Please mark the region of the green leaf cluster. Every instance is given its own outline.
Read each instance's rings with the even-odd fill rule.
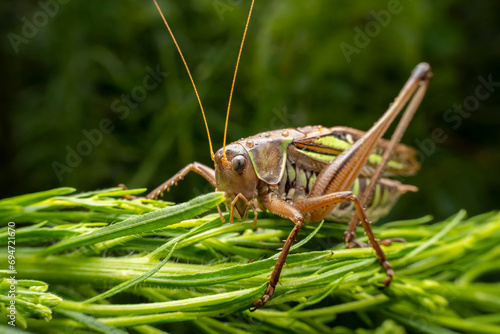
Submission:
[[[263,309],[250,313],[250,304],[263,294],[282,242],[291,230],[291,222],[262,212],[255,226],[252,219],[231,222],[222,222],[217,212],[205,213],[223,202],[223,193],[209,193],[178,205],[154,200],[127,200],[122,196],[139,194],[142,190],[125,190],[116,188],[84,193],[74,193],[74,189],[62,188],[0,200],[0,222],[16,222],[16,277],[18,284],[19,326],[41,333],[62,333],[78,331],[82,333],[182,333],[194,330],[210,333],[417,333],[500,333],[500,284],[497,275],[500,270],[500,213],[492,212],[470,218],[462,211],[444,221],[430,224],[431,217],[389,223],[373,227],[378,239],[404,238],[406,242],[383,247],[397,274],[388,289],[381,286],[385,275],[372,248],[345,249],[340,240],[346,225],[328,222],[305,225],[289,255],[274,296]],[[7,265],[7,255],[1,252],[0,272],[7,276],[13,274]],[[6,248],[8,243],[8,227],[0,228],[0,247]],[[7,302],[4,281],[0,284],[0,303],[3,311]],[[2,329],[11,329],[6,323]]]

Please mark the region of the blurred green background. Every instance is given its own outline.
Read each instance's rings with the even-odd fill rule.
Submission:
[[[432,65],[434,74],[427,96],[403,139],[404,143],[418,147],[423,166],[419,174],[403,181],[420,187],[420,193],[405,195],[387,219],[415,218],[429,213],[442,219],[465,207],[471,215],[498,208],[500,196],[500,139],[499,86],[481,87],[481,78],[500,83],[499,58],[500,54],[499,1],[294,1],[257,1],[248,34],[235,90],[229,126],[229,142],[270,129],[319,124],[326,126],[343,125],[365,130],[385,111],[417,63],[427,61]],[[62,186],[71,186],[83,191],[125,183],[130,187],[155,187],[190,162],[196,161],[211,165],[205,130],[193,90],[171,39],[152,1],[29,1],[19,0],[0,3],[2,36],[0,137],[1,171],[0,198]],[[234,0],[164,1],[160,3],[189,63],[204,104],[216,150],[221,146],[225,113],[237,53],[250,2]],[[181,201],[212,189],[200,176],[190,175],[166,196],[168,200]],[[144,77],[157,67],[168,74],[156,88],[145,90]],[[95,145],[85,146],[85,131],[95,134],[104,118],[113,131],[94,136]],[[87,154],[79,159],[67,160],[68,150],[79,150]],[[469,103],[470,115],[455,113],[453,107]],[[121,100],[124,95],[136,96],[140,101],[131,100],[130,107]],[[347,56],[341,47],[356,51]]]

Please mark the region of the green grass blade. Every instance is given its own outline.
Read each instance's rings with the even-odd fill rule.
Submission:
[[[76,191],[76,189],[68,187],[58,188],[46,191],[44,191],[23,195],[8,198],[0,200],[0,207],[3,206],[14,205],[27,206],[31,204],[39,202],[43,200],[51,197],[64,195],[72,193]]]
[[[103,323],[100,321],[92,317],[84,315],[83,314],[62,309],[56,309],[56,312],[61,314],[69,318],[73,319],[77,321],[86,327],[94,330],[99,333],[108,334],[127,334],[128,332]]]
[[[210,193],[196,198],[186,203],[164,208],[139,216],[135,216],[121,222],[101,228],[94,232],[65,240],[40,252],[40,255],[44,256],[67,249],[79,247],[134,234],[139,234],[148,232],[162,228],[196,216],[212,208],[221,203],[224,199],[223,193]]]

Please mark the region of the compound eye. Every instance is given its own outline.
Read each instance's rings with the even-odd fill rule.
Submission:
[[[246,158],[242,155],[238,155],[232,159],[232,168],[235,173],[239,173],[243,172],[246,167]]]

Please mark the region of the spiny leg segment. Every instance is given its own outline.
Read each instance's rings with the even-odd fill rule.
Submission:
[[[381,161],[375,170],[371,177],[368,185],[360,198],[361,203],[364,209],[373,195],[373,191],[393,153],[396,146],[400,143],[401,139],[423,98],[425,94],[432,77],[432,73],[428,64],[422,69],[423,73],[416,73],[420,65],[413,71],[412,76],[416,74],[421,76],[416,79],[420,79],[418,88],[415,94],[409,103],[398,124],[382,157]],[[355,232],[359,220],[355,214],[351,220],[345,233],[344,240],[349,248],[355,246],[365,246],[352,241],[356,237]],[[384,240],[383,243],[387,245],[391,243],[391,240]],[[404,241],[404,239],[392,239],[392,241]]]

